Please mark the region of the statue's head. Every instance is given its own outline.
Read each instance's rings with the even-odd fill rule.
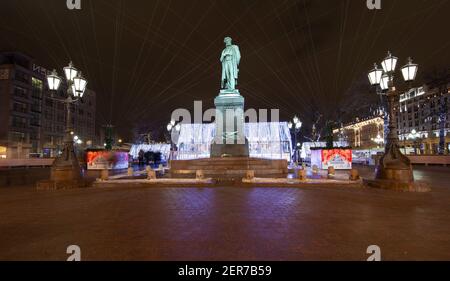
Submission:
[[[226,46],[228,46],[232,45],[232,38],[228,37],[225,37],[224,42]]]

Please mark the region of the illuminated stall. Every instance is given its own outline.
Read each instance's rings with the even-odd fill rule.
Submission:
[[[337,148],[333,149],[319,148],[311,148],[311,165],[316,166],[320,169],[326,170],[330,167],[334,167],[337,170],[348,170],[352,169],[352,148]]]
[[[129,152],[126,150],[115,150],[93,149],[87,149],[86,152],[86,162],[88,170],[104,170],[102,169],[114,170],[127,169],[129,164]]]
[[[141,151],[145,153],[150,152],[161,153],[161,157],[163,162],[165,162],[169,159],[171,150],[171,146],[170,144],[162,143],[156,143],[152,144],[134,144],[131,146],[130,153],[131,157],[135,160],[138,159],[140,150]]]

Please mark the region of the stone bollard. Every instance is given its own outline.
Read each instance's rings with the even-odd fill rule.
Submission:
[[[332,179],[335,177],[336,171],[335,173],[335,168],[333,166],[329,166],[328,169],[327,177],[330,179]]]
[[[352,181],[356,181],[360,179],[359,173],[358,170],[354,169],[353,168],[350,172],[349,180],[350,179]]]
[[[313,174],[316,175],[319,173],[319,170],[317,165],[313,165],[312,170]]]
[[[165,173],[164,167],[161,163],[159,166],[159,169],[162,175],[163,174]]]
[[[132,177],[134,175],[134,171],[132,167],[129,167],[127,171],[127,175],[130,177]]]
[[[246,180],[254,180],[255,176],[255,171],[253,170],[248,170],[246,173],[246,177],[245,175]]]
[[[151,169],[147,169],[147,176],[148,174],[147,179],[150,180],[155,180],[157,179],[156,174],[156,172],[155,171]]]
[[[205,178],[204,173],[202,170],[197,170],[196,173],[196,179],[199,180],[203,180]]]
[[[299,180],[301,181],[305,181],[307,178],[307,174],[305,169],[300,169],[302,170],[298,170],[297,175]]]
[[[107,181],[109,178],[109,173],[108,169],[104,169],[101,171],[100,178],[103,181]]]
[[[335,175],[336,173],[335,168],[333,166],[329,166],[331,167],[328,167],[328,174],[331,175]]]
[[[146,168],[146,172],[150,172],[148,171],[152,170],[151,166],[147,165]]]

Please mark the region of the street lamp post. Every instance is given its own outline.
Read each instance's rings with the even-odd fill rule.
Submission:
[[[396,123],[396,117],[394,104],[398,98],[398,94],[393,82],[394,74],[398,59],[388,52],[388,56],[383,60],[382,64],[383,70],[379,69],[377,66],[369,72],[368,77],[372,86],[379,86],[386,97],[388,101],[388,119],[389,117],[388,127],[389,131],[385,145],[385,153],[382,157],[376,169],[375,180],[369,184],[374,186],[388,188],[399,188],[410,187],[414,180],[412,166],[410,160],[404,155],[401,152],[398,145],[398,135]],[[413,81],[416,77],[418,66],[417,64],[413,64],[410,58],[408,62],[401,70],[404,80],[407,82]]]
[[[415,155],[417,155],[417,140],[420,136],[420,134],[414,129],[413,129],[410,134],[409,136],[413,141],[414,156]]]
[[[167,125],[167,131],[169,132],[170,136],[170,141],[171,145],[170,147],[171,153],[170,157],[171,159],[173,158],[173,154],[176,149],[176,146],[173,140],[173,133],[175,132],[178,134],[180,132],[181,128],[181,124],[179,123],[177,124],[174,120],[170,120],[172,121]]]
[[[66,108],[66,124],[63,149],[61,154],[56,158],[52,166],[51,173],[51,180],[56,181],[62,181],[81,180],[81,170],[75,151],[73,133],[73,125],[71,107],[83,97],[86,87],[87,81],[77,69],[73,65],[71,61],[68,66],[63,68],[67,85],[67,89],[65,89],[65,98],[58,98],[52,97],[52,99],[65,104]],[[57,91],[60,87],[62,80],[58,75],[55,69],[51,74],[47,76],[48,87],[50,91]]]
[[[301,144],[302,143],[297,142],[297,136],[301,129],[303,124],[297,116],[295,116],[288,124],[288,126],[292,133],[294,137],[294,153],[293,160],[297,165],[298,163],[298,149],[300,148]]]
[[[376,138],[371,138],[373,139],[371,140],[377,144],[377,148],[380,148],[380,145],[384,143],[384,137],[383,139],[379,133]]]

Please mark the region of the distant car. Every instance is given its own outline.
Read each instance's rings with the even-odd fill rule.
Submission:
[[[42,157],[40,153],[30,153],[29,156],[31,158],[41,158]]]

